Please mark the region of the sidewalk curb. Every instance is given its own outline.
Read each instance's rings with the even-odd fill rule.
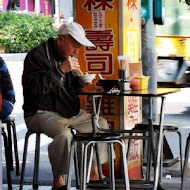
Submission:
[[[11,53],[9,54],[0,54],[1,57],[3,58],[5,62],[8,61],[24,61],[25,58],[27,53]]]

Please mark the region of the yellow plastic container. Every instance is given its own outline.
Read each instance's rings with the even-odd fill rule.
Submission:
[[[140,89],[148,89],[148,85],[149,79],[151,77],[147,76],[138,76],[134,78],[139,79],[140,79]]]

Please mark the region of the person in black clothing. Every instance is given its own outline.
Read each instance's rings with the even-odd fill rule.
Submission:
[[[52,138],[54,140],[49,144],[48,149],[49,157],[52,168],[53,176],[53,183],[52,190],[57,190],[66,189],[65,182],[62,177],[63,174],[67,174],[70,148],[72,137],[71,130],[67,127],[71,126],[79,132],[84,133],[92,132],[92,128],[91,115],[80,108],[80,102],[78,97],[75,92],[82,89],[86,85],[79,78],[76,71],[80,66],[76,57],[82,45],[95,47],[85,36],[84,28],[77,23],[73,22],[71,23],[63,23],[58,30],[58,34],[57,38],[51,38],[31,50],[27,55],[24,62],[24,68],[22,80],[23,88],[24,102],[23,107],[25,120],[27,127],[35,131],[39,131]],[[99,151],[101,151],[100,160],[103,165],[107,160],[107,154],[103,154],[107,152],[107,145],[103,144],[99,146]],[[92,164],[90,179],[93,180],[99,180],[95,159]],[[103,128],[108,128],[108,123],[104,118],[100,117],[99,120],[99,125]]]
[[[8,116],[12,113],[14,107],[15,99],[15,92],[13,86],[13,85],[9,71],[6,65],[6,64],[2,58],[1,56],[0,58],[0,69],[1,85],[2,103],[2,108],[0,112],[0,118],[4,118]]]

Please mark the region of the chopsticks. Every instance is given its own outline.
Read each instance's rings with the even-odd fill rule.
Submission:
[[[79,67],[78,70],[80,74],[80,75],[84,75],[82,71],[81,71]]]
[[[120,60],[119,63],[119,70],[127,70],[128,68],[128,61],[126,60]]]
[[[119,70],[128,70],[129,68],[130,57],[126,55],[124,56],[118,56],[118,60]]]
[[[101,74],[98,74],[98,75],[102,81],[104,79]]]

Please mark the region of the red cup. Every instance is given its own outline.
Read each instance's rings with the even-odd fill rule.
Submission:
[[[139,90],[140,88],[140,79],[132,79],[130,82],[130,86],[133,91]]]

